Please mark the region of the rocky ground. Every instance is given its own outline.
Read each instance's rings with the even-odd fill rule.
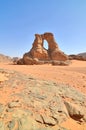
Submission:
[[[76,61],[74,61],[74,63],[68,67],[62,67],[62,70],[60,67],[47,65],[47,66],[43,65],[43,66],[26,66],[6,65],[8,64],[2,65],[1,63],[0,76],[0,130],[85,130],[86,128],[86,88],[85,84],[86,79],[85,62],[82,65],[77,67]],[[44,71],[45,70],[46,71],[46,75],[44,77],[45,71],[44,73],[40,73]],[[77,83],[80,81],[80,85],[78,86],[77,87]],[[59,79],[58,81],[56,77],[55,79],[56,74],[57,75]],[[67,77],[68,83],[67,83],[65,79],[66,79]],[[31,73],[31,68],[33,71],[33,73]],[[76,72],[78,77],[77,79],[76,77]],[[75,83],[71,84],[73,81],[73,79]],[[52,81],[51,78],[51,72],[52,74]],[[27,76],[26,73],[26,68],[27,70]],[[19,69],[19,67],[21,68],[23,69]],[[70,77],[70,81],[69,79],[69,75]]]

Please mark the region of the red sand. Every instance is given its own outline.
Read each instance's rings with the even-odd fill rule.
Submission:
[[[76,88],[80,91],[86,94],[86,61],[72,61],[72,62],[73,63],[68,66],[60,66],[44,65],[12,65],[4,64],[0,64],[0,68],[4,68],[12,70],[15,70],[27,75],[31,75],[37,78],[46,80],[50,80],[60,83],[67,84]]]

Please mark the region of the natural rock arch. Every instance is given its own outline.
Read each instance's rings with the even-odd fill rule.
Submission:
[[[54,60],[55,61],[64,61],[68,60],[68,56],[62,52],[59,48],[57,43],[56,42],[54,38],[54,35],[51,33],[47,33],[49,32],[39,35],[41,34],[35,34],[35,39],[32,46],[31,50],[27,53],[24,54],[22,60],[21,59],[23,65],[24,64],[40,64],[40,62],[45,63],[46,61],[51,62]],[[48,45],[48,49],[44,48],[44,40],[46,40]]]
[[[48,51],[53,51],[54,49],[58,49],[59,50],[58,46],[54,38],[54,35],[51,33],[45,33],[41,35],[39,34],[35,34],[35,39],[33,44],[33,48],[36,47],[36,48],[39,47],[40,48],[44,46],[43,43],[44,45],[44,40],[47,42],[48,46]]]

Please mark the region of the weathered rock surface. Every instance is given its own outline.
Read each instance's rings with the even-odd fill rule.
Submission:
[[[59,49],[59,48],[54,38],[54,35],[51,33],[45,33],[41,35],[37,34],[35,34],[35,38],[32,48],[29,52],[24,54],[22,59],[21,59],[16,63],[21,64],[30,64],[28,65],[35,64],[42,64],[46,63],[47,60],[48,63],[52,63],[52,61],[63,61],[63,62],[67,60],[68,60],[68,58],[66,54],[65,54],[60,50]],[[48,50],[44,48],[44,40],[46,40],[48,44]]]
[[[8,80],[6,80],[0,83],[0,89],[1,93],[3,90],[3,95],[8,89],[10,90],[6,98],[10,98],[4,104],[0,104],[0,129],[3,130],[17,130],[15,129],[22,130],[53,130],[53,126],[58,125],[58,127],[59,127],[61,123],[66,121],[67,119],[71,118],[76,121],[82,123],[86,123],[86,95],[85,95],[74,88],[67,85],[62,84],[58,84],[51,81],[39,80],[34,78],[30,76],[29,77],[21,74],[17,72],[0,69],[0,73],[10,74],[9,75]],[[61,128],[61,127],[57,129],[60,130],[66,130],[66,128]]]

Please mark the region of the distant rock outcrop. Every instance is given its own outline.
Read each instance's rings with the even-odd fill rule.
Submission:
[[[82,52],[84,53],[80,53],[77,55],[81,56],[86,59],[86,52]]]
[[[69,55],[69,60],[77,60],[86,61],[86,57],[81,55],[77,55],[71,54],[73,55]]]
[[[65,54],[60,50],[59,49],[59,48],[54,38],[54,35],[51,33],[45,33],[41,35],[39,34],[35,34],[35,39],[33,43],[33,45],[30,51],[24,54],[22,59],[21,59],[16,63],[19,64],[29,64],[27,65],[37,64],[52,63],[52,61],[66,61],[68,60],[68,56]],[[48,44],[48,50],[44,48],[44,40],[46,40]]]
[[[12,58],[8,56],[1,54],[0,55],[0,63],[5,63],[12,62]]]

